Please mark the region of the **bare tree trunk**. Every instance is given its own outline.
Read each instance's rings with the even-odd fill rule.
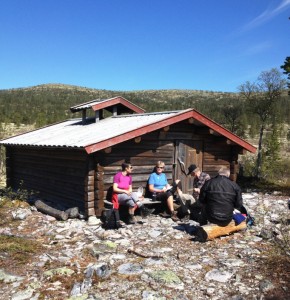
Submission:
[[[258,148],[258,152],[256,164],[256,176],[259,180],[261,177],[262,159],[262,145],[263,139],[264,127],[264,123],[263,123],[260,128],[259,141]]]
[[[42,201],[40,200],[36,200],[34,204],[37,209],[42,212],[49,215],[54,217],[59,220],[63,220],[64,221],[68,219],[68,213],[67,213],[63,211],[58,210],[50,206],[49,206]]]

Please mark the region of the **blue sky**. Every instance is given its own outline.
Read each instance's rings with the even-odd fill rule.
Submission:
[[[0,89],[26,87],[48,83],[62,83],[100,89],[127,91],[157,89],[188,89],[231,92],[236,92],[239,85],[247,81],[254,81],[262,71],[279,68],[290,53],[290,0],[130,0],[0,0]]]

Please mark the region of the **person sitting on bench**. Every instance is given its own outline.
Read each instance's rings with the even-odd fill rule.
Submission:
[[[132,192],[132,178],[131,174],[133,169],[132,165],[129,163],[122,163],[122,171],[116,174],[113,179],[113,200],[117,195],[117,200],[120,205],[124,205],[128,206],[129,212],[129,217],[128,224],[136,224],[136,219],[134,216],[134,212],[136,208],[140,209],[142,217],[146,217],[155,210],[153,209],[147,209],[144,205],[139,199],[137,192]]]
[[[158,161],[155,166],[154,171],[150,176],[148,180],[148,184],[149,192],[151,193],[151,197],[153,200],[157,200],[162,202],[166,202],[168,209],[169,210],[171,219],[175,222],[179,220],[175,211],[174,212],[173,197],[174,191],[170,186],[168,183],[166,175],[163,173],[165,165],[163,161]],[[166,216],[167,218],[167,213],[163,213],[162,216]]]

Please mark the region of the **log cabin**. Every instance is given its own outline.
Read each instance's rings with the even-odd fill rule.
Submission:
[[[122,163],[128,160],[134,167],[133,176],[133,191],[140,186],[145,187],[149,175],[158,160],[164,161],[166,165],[165,170],[169,183],[178,178],[182,180],[182,185],[185,193],[192,193],[192,178],[186,175],[187,167],[193,163],[212,176],[216,175],[221,166],[230,167],[232,180],[236,180],[238,169],[238,157],[248,151],[254,153],[256,148],[204,115],[194,109],[145,113],[143,109],[122,97],[116,97],[109,99],[95,100],[71,107],[71,112],[78,112],[82,113],[82,118],[74,118],[2,140],[0,144],[6,148],[6,186],[15,189],[20,187],[35,192],[42,198],[62,205],[67,208],[76,206],[88,216],[100,216],[104,208],[104,201],[109,199],[114,174],[119,171]],[[89,109],[91,116],[86,116]]]

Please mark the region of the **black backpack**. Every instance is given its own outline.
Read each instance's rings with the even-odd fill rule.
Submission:
[[[117,229],[121,227],[120,222],[119,211],[118,209],[110,208],[112,209],[105,210],[103,211],[102,216],[103,225],[104,229]]]

